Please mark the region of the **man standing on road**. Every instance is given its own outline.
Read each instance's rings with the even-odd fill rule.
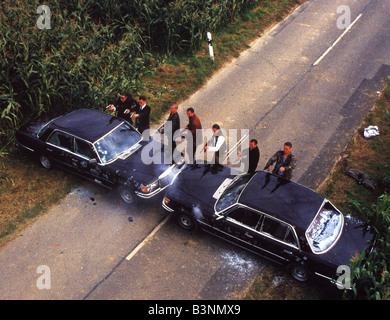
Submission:
[[[283,150],[278,151],[269,159],[264,168],[264,170],[270,170],[272,165],[275,163],[275,166],[272,172],[273,174],[277,174],[284,177],[288,179],[292,179],[292,171],[296,165],[296,160],[295,156],[291,153],[292,149],[292,144],[289,142],[285,142]]]
[[[218,166],[221,165],[221,162],[226,154],[227,149],[226,144],[226,139],[221,130],[220,131],[220,127],[217,123],[212,126],[213,135],[209,142],[204,147],[205,152],[213,152],[214,154],[214,158],[212,162],[214,164]]]
[[[168,136],[168,143],[171,144],[172,150],[172,155],[175,150],[176,146],[176,142],[175,139],[179,133],[180,129],[180,118],[178,112],[178,106],[179,105],[175,104],[170,107],[170,114],[166,122],[170,122],[171,124],[170,128],[171,132],[166,132],[165,123],[159,131],[162,134],[167,134]]]
[[[192,148],[193,146],[192,152],[192,156],[193,162],[195,165],[195,155],[196,149],[198,145],[203,144],[203,137],[201,131],[202,127],[201,122],[199,118],[195,113],[193,108],[188,108],[187,110],[187,114],[189,121],[186,127],[191,133],[192,135]],[[189,153],[187,155],[191,156]]]
[[[256,139],[252,139],[250,140],[249,149],[249,164],[248,173],[252,173],[256,171],[258,163],[260,156],[260,152],[258,146],[258,142]]]
[[[146,100],[145,96],[140,96],[139,99],[139,112],[133,115],[134,118],[136,118],[136,126],[139,132],[142,134],[144,130],[150,129],[149,116],[150,116],[151,108],[146,104]]]
[[[260,152],[258,146],[258,141],[255,139],[251,139],[249,145],[248,165],[248,169],[247,171],[248,173],[252,173],[256,171],[260,156]]]
[[[166,121],[170,121],[172,125],[172,136],[174,136],[176,132],[177,133],[180,128],[180,118],[178,112],[178,106],[177,104],[173,104],[170,108],[170,114],[167,119]],[[158,131],[162,134],[164,134],[165,131],[164,126]]]

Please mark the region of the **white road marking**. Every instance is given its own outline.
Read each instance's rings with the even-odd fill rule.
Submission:
[[[126,260],[129,260],[143,247],[155,234],[169,219],[171,216],[172,215],[167,215],[167,217],[154,229],[153,230],[136,248],[126,257]]]
[[[335,46],[343,37],[352,27],[357,21],[361,18],[362,14],[360,14],[346,29],[339,37],[324,53],[313,65],[314,66],[320,63],[320,62]]]

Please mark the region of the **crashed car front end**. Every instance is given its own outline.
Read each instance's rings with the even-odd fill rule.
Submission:
[[[170,166],[155,180],[153,182],[146,185],[141,185],[137,191],[135,191],[136,195],[142,198],[147,199],[151,198],[173,184],[173,183],[182,170],[185,170],[186,164],[183,157],[179,162],[175,163]]]

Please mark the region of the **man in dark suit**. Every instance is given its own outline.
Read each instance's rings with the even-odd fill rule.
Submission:
[[[180,118],[178,112],[177,114],[178,109],[178,105],[176,104],[175,104],[170,107],[170,114],[167,119],[166,121],[171,121],[172,135],[173,136],[179,132],[176,131],[180,129]],[[158,131],[162,134],[166,133],[165,132],[165,126],[164,126]]]
[[[133,123],[131,116],[131,112],[138,112],[138,108],[139,108],[138,102],[133,99],[131,94],[125,93],[121,94],[115,104],[116,105],[112,104],[107,107],[109,112],[111,113],[115,113],[116,112],[117,117],[122,118],[129,122],[130,124],[134,124]]]
[[[170,108],[170,114],[164,125],[158,130],[161,134],[165,134],[168,135],[168,143],[171,148],[172,154],[173,156],[173,153],[176,147],[176,143],[175,139],[178,136],[180,128],[180,118],[178,112],[178,106],[177,104],[173,104]],[[165,124],[169,121],[171,125],[167,128],[170,128],[171,132],[166,131],[166,126]]]
[[[249,164],[248,173],[251,173],[256,171],[260,156],[260,152],[258,146],[257,147],[258,142],[256,139],[252,139],[250,140],[249,149]]]
[[[145,130],[150,129],[149,116],[150,116],[151,108],[146,104],[146,100],[145,96],[140,96],[139,99],[139,112],[133,115],[133,116],[136,120],[136,126],[139,132],[142,134]]]

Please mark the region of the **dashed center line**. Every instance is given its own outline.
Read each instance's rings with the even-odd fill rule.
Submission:
[[[314,66],[318,65],[323,58],[333,49],[336,45],[344,36],[352,27],[361,17],[362,16],[362,12],[346,29],[338,38],[323,54],[316,62],[314,62],[313,66]]]
[[[159,223],[153,231],[140,243],[137,246],[126,258],[126,260],[129,260],[143,247],[155,234],[169,219],[171,216],[172,215],[167,215],[163,221]]]

